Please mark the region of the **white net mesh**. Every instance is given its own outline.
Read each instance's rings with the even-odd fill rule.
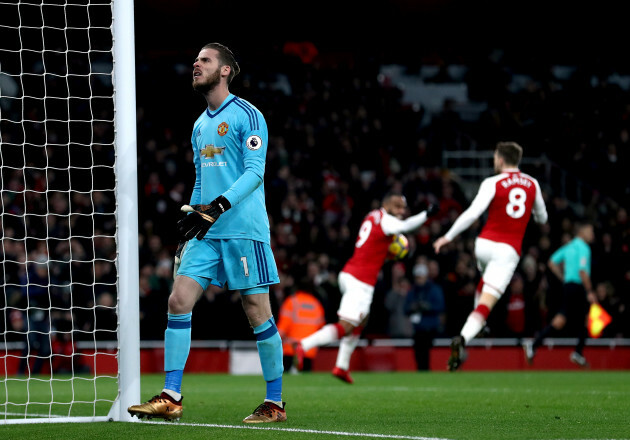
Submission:
[[[112,1],[85,0],[0,2],[0,109],[1,261],[0,328],[2,332],[0,359],[0,423],[14,419],[106,416],[117,394],[117,270],[114,127],[114,105],[112,79]]]

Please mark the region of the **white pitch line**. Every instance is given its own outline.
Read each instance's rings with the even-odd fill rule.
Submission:
[[[184,423],[166,423],[158,421],[147,421],[140,423],[151,424],[156,424],[166,426],[189,426],[217,428],[238,429],[261,430],[265,430],[302,433],[330,435],[352,437],[379,438],[388,439],[415,440],[450,440],[445,438],[413,436],[386,434],[366,433],[354,432],[332,431],[312,430],[308,429],[290,428],[261,427],[257,426],[244,426],[232,425],[210,424]]]
[[[49,414],[36,414],[30,413],[24,414],[26,413],[8,412],[0,412],[0,416],[19,416],[23,417],[44,418],[59,418],[68,417],[68,416]]]

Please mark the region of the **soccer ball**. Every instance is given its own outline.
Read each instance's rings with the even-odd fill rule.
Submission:
[[[407,255],[409,251],[409,242],[405,235],[401,234],[396,234],[393,238],[391,243],[388,249],[390,258],[395,260],[399,260],[404,259]]]

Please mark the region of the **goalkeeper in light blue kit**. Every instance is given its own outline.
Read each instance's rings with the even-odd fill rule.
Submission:
[[[269,286],[280,282],[270,244],[270,231],[266,207],[263,181],[268,137],[265,119],[258,109],[229,92],[228,85],[240,69],[231,51],[220,43],[209,43],[202,48],[193,66],[193,88],[206,98],[208,106],[194,124],[192,139],[196,177],[190,204],[181,208],[189,214],[178,222],[178,229],[183,238],[176,252],[175,280],[168,304],[168,322],[165,334],[165,385],[162,393],[143,404],[130,406],[128,410],[131,415],[163,418],[168,420],[179,419],[182,415],[182,401],[181,388],[183,372],[190,348],[192,308],[210,284],[240,291],[243,307],[255,335],[264,378],[267,385],[265,400],[242,422],[249,423],[279,422],[287,420],[281,395],[283,367],[282,342],[272,315],[269,297]]]

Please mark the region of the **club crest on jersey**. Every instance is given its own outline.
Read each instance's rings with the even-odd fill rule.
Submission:
[[[255,135],[252,135],[247,139],[246,144],[247,148],[251,150],[258,150],[262,145],[262,140],[259,136]]]
[[[206,158],[213,158],[215,154],[223,154],[225,149],[225,147],[215,147],[214,145],[210,144],[205,146],[205,148],[200,151],[200,155],[205,157]]]
[[[229,125],[225,122],[221,122],[223,123],[219,124],[217,131],[220,136],[224,136],[228,133]]]

